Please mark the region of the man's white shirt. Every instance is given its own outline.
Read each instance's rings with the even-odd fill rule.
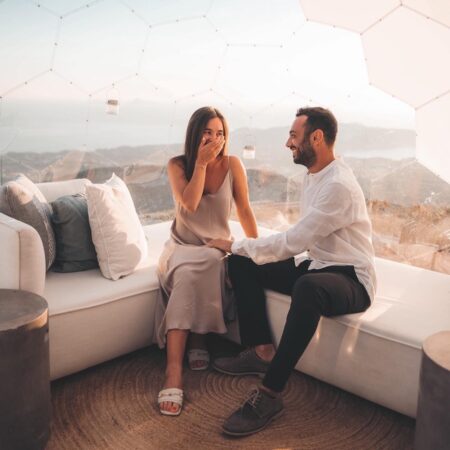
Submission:
[[[332,265],[350,265],[354,266],[357,277],[367,291],[373,302],[376,286],[376,278],[374,266],[374,254],[371,237],[371,224],[368,216],[363,193],[352,171],[343,161],[336,159],[318,173],[308,173],[305,177],[300,203],[300,220],[287,231],[256,239],[250,238],[232,242],[231,253],[249,257],[257,264],[264,264],[284,260],[294,256],[296,266],[306,259],[312,260],[308,270],[319,269]]]

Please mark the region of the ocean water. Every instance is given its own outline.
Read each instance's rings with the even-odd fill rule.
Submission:
[[[398,160],[415,157],[415,149],[408,147],[397,147],[399,148],[385,149],[369,149],[358,151],[350,151],[337,153],[345,158],[373,158],[380,157],[388,159]]]

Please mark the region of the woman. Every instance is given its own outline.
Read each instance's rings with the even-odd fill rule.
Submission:
[[[181,411],[183,398],[182,383],[182,363],[188,339],[188,359],[191,370],[203,370],[208,367],[209,359],[204,335],[209,332],[226,333],[225,319],[230,319],[231,299],[225,283],[226,265],[222,251],[205,246],[213,238],[230,238],[229,219],[234,198],[239,219],[247,237],[257,237],[257,227],[254,215],[249,203],[247,180],[245,170],[239,158],[228,155],[228,127],[224,117],[216,108],[204,107],[194,112],[187,127],[184,155],[172,158],[167,167],[169,179],[176,206],[176,216],[171,229],[171,236],[160,258],[158,272],[161,288],[161,295],[155,318],[156,339],[160,347],[167,346],[167,363],[164,387],[158,396],[160,412],[165,415],[178,415]]]

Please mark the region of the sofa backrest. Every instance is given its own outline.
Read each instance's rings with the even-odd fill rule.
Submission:
[[[72,179],[74,180],[59,181],[43,183],[38,183],[36,184],[39,189],[45,197],[49,203],[64,195],[73,195],[79,193],[85,193],[86,185],[91,184],[90,180],[86,179]]]
[[[46,272],[44,248],[40,237],[33,227],[0,213],[0,248],[2,252],[0,259],[0,288],[25,290],[42,295],[44,291]],[[52,182],[36,184],[47,200],[51,202],[64,195],[72,195],[78,193],[84,193],[86,185],[92,183],[86,179],[77,179],[73,180]]]
[[[0,247],[2,253],[0,259],[0,288],[7,289],[15,289],[24,290],[42,295],[44,291],[46,267],[44,250],[41,238],[34,228],[22,222],[0,213]]]

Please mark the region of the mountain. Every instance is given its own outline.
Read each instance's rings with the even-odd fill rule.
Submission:
[[[359,157],[369,157],[376,156],[389,158],[393,157],[393,151],[400,149],[409,149],[409,156],[413,156],[415,145],[415,134],[414,130],[396,129],[389,129],[374,127],[367,127],[362,124],[342,123],[339,128],[335,149],[337,154],[344,156],[352,156],[356,152]],[[256,149],[256,161],[248,160],[248,167],[264,164],[273,167],[274,163],[284,172],[290,173],[292,168],[292,161],[291,154],[285,146],[289,131],[289,127],[275,127],[268,129],[254,129],[244,128],[238,129],[231,133],[230,140],[231,153],[241,155],[245,145],[254,145]]]
[[[172,208],[172,199],[165,170],[169,158],[182,152],[182,144],[165,145],[124,146],[98,149],[94,151],[63,151],[37,154],[33,152],[7,153],[0,158],[4,182],[23,172],[36,182],[86,177],[95,182],[104,182],[114,172],[125,180],[130,187],[139,207],[146,212]],[[339,132],[338,145],[345,160],[352,168],[368,200],[381,200],[405,206],[426,203],[444,206],[450,204],[450,185],[412,158],[396,160],[388,157],[400,146],[414,148],[414,132],[409,130],[392,130],[366,127],[359,124],[342,124]],[[297,200],[306,171],[304,167],[293,164],[290,151],[283,146],[288,132],[284,127],[266,129],[238,129],[230,134],[230,153],[241,156],[243,147],[249,144],[256,145],[256,158],[243,160],[247,170],[252,201],[293,202]],[[371,154],[376,147],[383,149],[377,151],[378,157],[360,158],[351,157],[356,148],[359,155]]]

